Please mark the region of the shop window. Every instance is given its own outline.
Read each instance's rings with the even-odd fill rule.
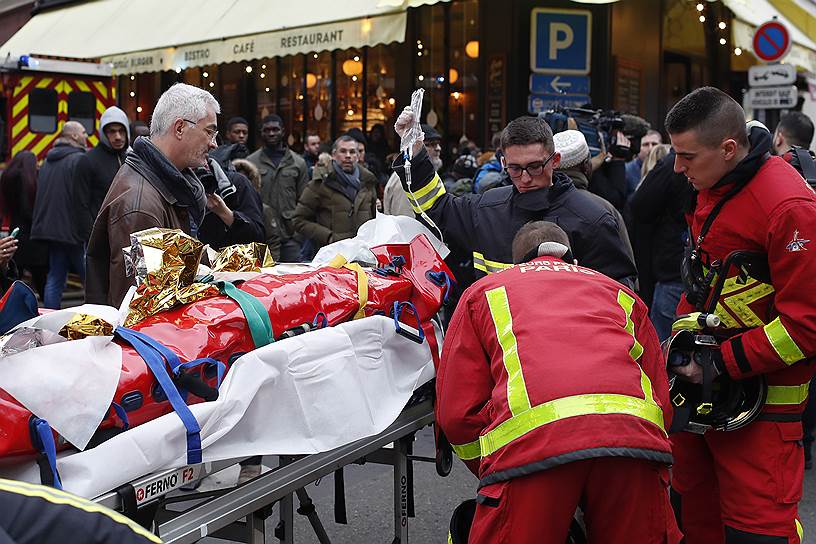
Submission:
[[[58,99],[56,90],[52,89],[44,89],[34,88],[29,95],[29,128],[31,132],[40,133],[54,133],[57,129],[57,109]]]
[[[94,95],[89,92],[74,91],[68,94],[68,116],[69,120],[79,122],[85,128],[86,132],[90,135],[94,133],[96,126],[96,99]]]
[[[440,131],[444,138],[448,136],[443,128],[448,126],[448,120],[444,117],[446,109],[447,96],[446,89],[446,51],[444,47],[445,27],[445,4],[438,3],[418,12],[417,36],[416,43],[412,44],[416,62],[416,74],[415,87],[424,87],[425,91],[421,120]]]
[[[364,75],[364,65],[361,51],[354,50],[337,51],[336,59],[337,87],[337,106],[335,111],[338,135],[352,128],[363,128],[363,111],[362,90]]]
[[[331,138],[332,90],[332,76],[331,53],[325,51],[320,53],[312,53],[307,56],[307,71],[305,76],[306,92],[306,125],[308,133],[315,133],[319,135],[322,142],[328,142]]]
[[[303,127],[304,117],[303,107],[304,101],[304,54],[280,58],[280,68],[279,79],[278,114],[283,119],[287,134],[287,144],[296,152],[302,152]]]
[[[259,78],[256,82],[256,105],[255,126],[257,127],[256,134],[252,135],[257,143],[257,147],[263,146],[263,142],[260,138],[260,131],[262,127],[261,120],[268,115],[275,113],[279,113],[277,110],[277,95],[278,97],[276,58],[264,58],[254,62],[254,71],[259,74]],[[261,79],[260,74],[265,74]]]
[[[450,64],[447,75],[449,84],[449,142],[457,142],[463,137],[473,140],[479,137],[478,107],[479,103],[479,19],[478,0],[467,0],[450,4]]]

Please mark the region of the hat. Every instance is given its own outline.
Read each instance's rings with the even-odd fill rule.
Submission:
[[[555,151],[561,154],[561,160],[557,170],[565,170],[573,168],[581,164],[589,157],[590,151],[584,136],[580,131],[574,130],[567,130],[562,132],[556,133],[553,137]]]
[[[421,124],[421,128],[424,134],[424,141],[442,140],[440,133],[434,128],[427,124]]]

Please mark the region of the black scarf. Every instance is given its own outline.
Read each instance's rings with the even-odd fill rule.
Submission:
[[[332,161],[334,172],[339,186],[339,190],[352,202],[354,202],[360,188],[360,170],[358,164],[354,163],[354,169],[352,173],[346,173],[336,161]]]
[[[187,208],[190,216],[191,230],[195,235],[203,220],[206,208],[206,197],[203,186],[190,168],[180,172],[147,137],[139,137],[134,142],[132,151],[127,155],[126,162],[143,175],[154,185],[159,185],[169,191],[177,201],[178,205]]]

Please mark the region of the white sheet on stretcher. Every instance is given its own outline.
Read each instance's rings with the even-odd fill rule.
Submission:
[[[392,319],[381,316],[373,316],[274,343],[245,355],[236,361],[221,387],[218,400],[190,406],[200,426],[204,462],[261,454],[307,454],[326,451],[382,431],[395,420],[416,388],[433,377],[434,370],[429,343],[418,344],[397,334]],[[178,415],[171,413],[121,434],[93,449],[59,457],[58,467],[65,489],[92,498],[154,471],[186,465],[186,431]],[[33,464],[0,471],[6,477],[38,482],[39,471]]]
[[[122,357],[120,346],[112,342],[113,336],[99,336],[37,347],[0,358],[0,389],[5,390],[37,417],[47,420],[51,427],[77,448],[84,449],[110,408],[120,378]],[[77,313],[98,316],[115,326],[119,325],[121,319],[118,311],[112,307],[96,305],[84,305],[43,315],[20,324],[15,330],[28,327],[47,330],[57,333]]]

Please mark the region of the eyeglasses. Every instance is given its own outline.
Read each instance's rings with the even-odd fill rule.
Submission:
[[[531,178],[539,176],[544,172],[546,166],[554,156],[556,152],[553,152],[544,162],[536,162],[529,164],[524,167],[512,164],[505,166],[504,170],[508,174],[511,179],[520,179],[525,171]]]
[[[182,120],[189,123],[194,126],[201,128],[206,132],[211,142],[216,143],[216,139],[218,135],[218,130],[213,128],[205,127],[200,127],[197,122],[188,119],[182,118]]]

